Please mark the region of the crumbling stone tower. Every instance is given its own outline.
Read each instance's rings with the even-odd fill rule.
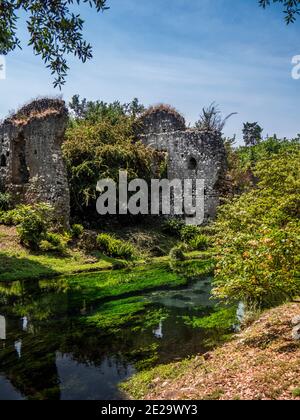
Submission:
[[[152,147],[157,150],[166,152],[168,156],[168,177],[170,180],[175,179],[203,179],[205,183],[205,200],[204,204],[205,222],[215,218],[226,167],[226,154],[220,131],[202,131],[187,128],[183,117],[174,109],[167,105],[157,105],[159,106],[149,108],[141,117],[138,125],[140,134],[138,138],[147,146]]]
[[[68,119],[68,112],[63,101],[54,99],[37,100],[22,108],[14,115],[6,119],[0,127],[0,188],[11,193],[15,203],[22,203],[31,204],[39,202],[46,202],[54,206],[58,220],[65,225],[69,224],[70,208],[70,196],[66,170],[62,155],[61,146],[63,141]]]

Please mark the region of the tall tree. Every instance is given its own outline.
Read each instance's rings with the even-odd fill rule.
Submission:
[[[248,122],[244,124],[243,131],[243,138],[246,146],[253,146],[259,144],[262,140],[262,134],[263,130],[257,122],[251,123]]]
[[[83,26],[84,22],[80,15],[72,13],[72,6],[80,5],[82,3],[87,3],[99,13],[109,8],[106,6],[107,0],[24,0],[0,0],[0,54],[6,55],[18,47],[21,48],[21,43],[17,33],[17,25],[20,15],[25,12],[27,16],[27,29],[29,33],[29,43],[33,48],[35,54],[41,56],[53,75],[55,75],[54,86],[61,88],[65,81],[68,69],[66,57],[69,54],[73,54],[79,58],[82,62],[92,58],[92,46],[83,39]]]

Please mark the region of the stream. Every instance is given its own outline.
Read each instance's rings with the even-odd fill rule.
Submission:
[[[181,360],[188,357],[206,352],[222,342],[231,333],[236,309],[219,307],[215,301],[211,300],[211,278],[207,276],[194,279],[186,286],[176,290],[153,291],[109,302],[99,302],[93,298],[93,293],[86,294],[77,286],[66,287],[68,280],[64,282],[53,280],[7,283],[0,283],[0,400],[112,400],[125,398],[119,389],[119,384],[138,371],[158,365]]]

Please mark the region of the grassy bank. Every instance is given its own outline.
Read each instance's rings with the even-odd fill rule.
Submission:
[[[36,255],[28,253],[24,251],[15,252],[11,251],[0,252],[0,281],[9,281],[24,280],[44,278],[52,278],[63,275],[68,275],[76,273],[88,272],[104,270],[112,268],[114,261],[103,256],[100,260],[90,258],[79,252],[69,252],[65,257],[56,257],[52,255]]]
[[[75,248],[69,248],[65,254],[61,256],[49,253],[34,253],[23,247],[19,243],[15,228],[11,228],[0,226],[0,281],[10,281],[25,280],[45,278],[52,278],[74,274],[87,273],[109,270],[121,264],[119,260],[108,257],[98,252],[87,253]],[[147,252],[149,248],[145,248],[144,257],[141,251],[141,257],[135,261],[136,265],[152,264],[169,262],[169,256],[157,257],[149,257]],[[196,252],[187,253],[187,259],[202,259],[206,260],[211,258],[211,252]],[[140,233],[140,237],[146,238],[150,238],[150,231],[146,234]],[[171,247],[171,238],[165,238],[166,243]]]
[[[266,312],[251,326],[238,335],[234,340],[203,357],[199,356],[195,358],[168,365],[162,365],[152,370],[139,373],[121,386],[129,396],[135,399],[198,399],[230,400],[293,399],[300,400],[300,341],[292,339],[293,318],[300,313],[300,303],[290,303]]]

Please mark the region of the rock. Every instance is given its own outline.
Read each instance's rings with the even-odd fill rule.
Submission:
[[[300,314],[299,316],[295,316],[292,320],[292,325],[296,325],[294,326],[300,325]]]
[[[292,335],[293,340],[300,340],[300,324],[298,325],[297,326],[293,328]]]
[[[212,354],[209,352],[208,352],[204,354],[203,357],[205,361],[207,361],[211,359],[212,358]]]

